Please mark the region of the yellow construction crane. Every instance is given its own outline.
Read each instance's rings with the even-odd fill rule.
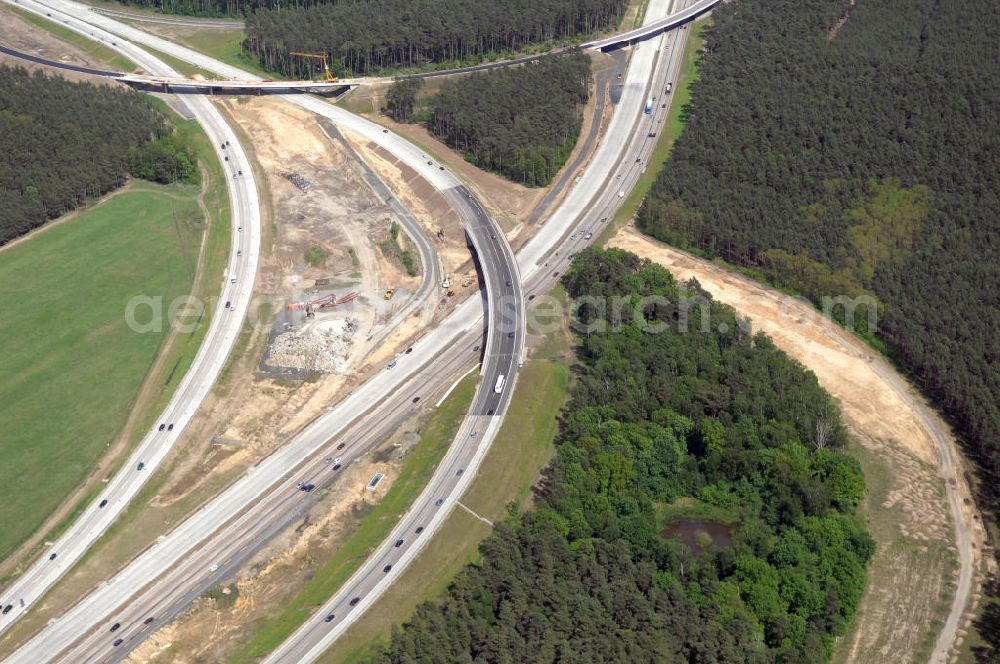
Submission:
[[[323,66],[328,82],[336,82],[339,80],[332,73],[328,64],[328,54],[316,54],[301,52],[289,52],[289,55],[294,55],[307,58],[318,59],[322,61]]]

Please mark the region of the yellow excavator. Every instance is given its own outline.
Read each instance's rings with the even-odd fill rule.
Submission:
[[[338,78],[333,75],[328,64],[328,54],[317,54],[301,52],[295,52],[293,51],[288,54],[307,58],[318,59],[322,61],[323,67],[326,75],[327,81],[332,83],[338,81]]]

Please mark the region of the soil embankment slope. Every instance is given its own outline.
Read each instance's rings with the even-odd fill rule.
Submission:
[[[979,556],[975,543],[983,541],[984,534],[960,466],[955,441],[948,427],[888,362],[860,340],[821,315],[807,302],[771,289],[727,269],[648,238],[629,226],[621,230],[608,244],[625,249],[666,266],[680,282],[694,278],[718,301],[728,305],[750,320],[754,329],[770,335],[776,345],[816,374],[821,385],[840,401],[846,424],[862,447],[858,451],[871,487],[867,517],[879,547],[869,571],[869,583],[853,630],[840,642],[836,661],[866,662],[928,660],[935,642],[952,644],[962,622]],[[934,648],[934,662],[941,656],[940,648]]]

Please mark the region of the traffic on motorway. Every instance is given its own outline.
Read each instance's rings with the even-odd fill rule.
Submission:
[[[559,266],[593,241],[594,235],[623,202],[622,191],[630,191],[643,172],[654,147],[656,130],[665,121],[669,104],[663,101],[654,112],[640,114],[642,96],[649,90],[667,89],[678,72],[680,61],[672,55],[683,46],[685,34],[676,36],[668,35],[646,46],[645,55],[666,54],[663,58],[639,58],[627,82],[642,81],[642,85],[632,85],[630,95],[625,96],[608,132],[610,137],[621,131],[627,148],[613,162],[610,158],[601,163],[612,163],[612,169],[604,173],[602,190],[579,215],[566,218],[577,225],[579,230],[566,232],[555,247],[549,246],[541,266],[526,283],[525,288],[529,300],[551,288],[560,275]],[[285,664],[314,661],[370,606],[393,580],[392,571],[396,574],[419,553],[426,541],[419,538],[428,520],[439,523],[446,514],[437,513],[449,496],[461,496],[460,489],[446,494],[436,482],[455,485],[464,474],[467,461],[460,457],[452,462],[444,460],[430,487],[417,499],[413,509],[401,519],[397,527],[354,576],[298,630],[266,660],[266,664]],[[494,393],[503,393],[505,378],[501,375],[495,378]],[[646,17],[654,18],[656,9],[667,5],[654,3]],[[477,431],[464,433],[473,441]],[[615,146],[606,138],[603,145]],[[464,440],[461,432],[457,440]]]
[[[387,540],[389,554],[373,556],[368,564],[381,574],[364,594],[348,597],[346,608],[361,611],[377,594],[380,582],[390,581],[393,571],[398,571],[433,531],[474,473],[475,466],[486,450],[492,433],[498,426],[516,379],[516,368],[523,356],[523,331],[525,315],[516,309],[510,317],[501,316],[503,299],[523,302],[519,264],[539,273],[531,282],[531,297],[558,278],[559,269],[540,269],[558,266],[561,260],[591,241],[597,224],[602,223],[621,202],[621,192],[631,189],[652,146],[651,131],[641,135],[643,140],[625,140],[612,148],[621,158],[608,165],[606,155],[589,171],[598,173],[602,186],[589,190],[603,192],[589,201],[592,216],[601,215],[577,233],[566,233],[570,223],[575,223],[580,215],[571,216],[572,210],[554,215],[555,224],[546,224],[538,239],[528,245],[515,261],[508,245],[480,203],[457,183],[449,173],[432,168],[432,175],[445,178],[450,201],[456,198],[466,204],[455,203],[466,222],[481,265],[486,273],[489,306],[486,316],[498,316],[488,321],[492,333],[487,337],[486,358],[493,358],[494,362],[485,364],[482,383],[487,388],[479,391],[471,416],[463,425],[452,455],[441,464],[442,470],[431,483],[415,507],[412,515],[419,523],[409,532]],[[242,548],[218,554],[220,550],[208,549],[205,553],[211,559],[206,559],[198,552],[187,551],[187,557],[173,558],[174,562],[181,561],[181,573],[188,575],[187,584],[172,592],[161,586],[156,611],[148,604],[126,619],[114,618],[120,629],[130,628],[135,632],[131,637],[124,631],[114,640],[123,639],[112,647],[124,656],[129,638],[140,638],[141,634],[168,619],[187,598],[214,575],[232,569],[250,547],[245,541]],[[444,355],[456,358],[442,364],[420,391],[428,394],[432,383],[439,383],[471,360],[469,352],[475,354],[478,348],[475,344],[457,341],[474,342],[482,333],[475,320],[483,314],[481,306],[464,306],[450,326],[444,325],[437,341],[420,345],[420,362],[416,367],[427,367],[430,360]],[[638,137],[640,102],[635,115],[626,105],[631,99],[627,90],[640,87],[639,98],[644,98],[656,53],[650,49],[639,49],[630,68],[627,88],[621,107],[627,111],[616,113],[615,118],[627,117],[627,122],[617,123],[624,127],[623,138]],[[302,478],[286,485],[292,490],[279,490],[273,485],[251,487],[256,499],[266,490],[303,504],[301,497],[312,490],[302,491],[303,486],[323,486],[312,479],[313,473],[300,472],[301,467],[294,470]],[[324,461],[325,447],[307,444],[281,457],[285,467],[301,463],[303,458]],[[262,519],[259,529],[249,526],[250,518],[237,517],[233,524],[241,533],[259,538],[280,530],[281,524]],[[327,465],[327,478],[332,467],[348,463],[367,448],[359,441],[333,451],[341,461]],[[385,414],[394,406],[409,403],[411,391],[402,398],[385,400],[381,411],[372,411],[388,423],[394,421]],[[101,629],[93,629],[95,653],[110,646]],[[325,624],[340,624],[336,616],[346,610],[338,608],[317,616]],[[405,391],[398,386],[412,384],[414,372],[411,368],[405,380],[395,381],[393,388],[398,395]],[[661,122],[665,111],[645,116],[650,123]],[[151,564],[148,571],[165,568],[164,561]],[[613,137],[619,131],[612,122],[608,136]],[[213,518],[220,519],[228,513],[222,508]],[[270,513],[287,513],[272,506]],[[329,109],[335,108],[326,103],[313,100]],[[310,98],[302,98],[303,105],[311,104]],[[131,587],[124,583],[114,583],[120,588]],[[463,352],[443,352],[462,347]],[[295,457],[311,449],[313,454]],[[636,162],[630,161],[633,154],[639,155]],[[262,463],[252,475],[260,474]],[[415,149],[408,145],[399,152]],[[377,393],[384,386],[380,385],[372,390]],[[606,138],[601,147],[613,142]],[[253,520],[257,521],[262,514],[256,513]],[[611,170],[618,170],[613,180]],[[213,544],[222,538],[212,537]],[[239,514],[238,509],[227,514]],[[530,260],[537,253],[538,260]]]
[[[227,277],[220,292],[220,301],[228,301],[229,315],[213,315],[202,345],[161,417],[161,424],[155,425],[143,438],[118,473],[109,479],[102,493],[50,547],[50,551],[0,593],[0,634],[4,631],[37,601],[47,589],[65,574],[138,493],[150,476],[167,456],[214,383],[235,342],[250,304],[260,250],[260,207],[255,180],[247,156],[232,130],[212,104],[200,97],[188,100],[188,107],[216,146],[216,152],[233,177],[227,180],[233,230]],[[66,17],[64,26],[92,37],[98,35],[128,57],[152,71],[175,74],[166,64],[138,48],[118,41],[113,35],[88,26],[74,25]],[[52,14],[41,4],[20,0],[20,7],[39,14]]]

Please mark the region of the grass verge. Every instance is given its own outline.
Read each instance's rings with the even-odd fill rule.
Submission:
[[[30,23],[48,32],[59,39],[76,47],[90,57],[103,62],[116,69],[123,71],[133,71],[136,67],[135,63],[106,46],[57,23],[54,19],[48,19],[22,9],[5,5],[4,9],[10,11]]]
[[[480,517],[494,521],[504,516],[511,502],[524,506],[529,502],[531,487],[537,482],[539,471],[554,454],[553,442],[558,428],[557,417],[563,405],[568,388],[569,372],[565,364],[534,358],[525,364],[518,379],[518,386],[502,428],[467,492],[462,496],[461,503]],[[319,661],[325,664],[343,664],[363,661],[388,643],[392,627],[405,621],[419,604],[437,598],[461,569],[478,558],[478,545],[493,531],[488,523],[459,507],[451,513],[433,539],[389,589],[366,613],[363,619],[355,623]]]
[[[203,167],[204,189],[188,185],[161,186],[137,180],[128,192],[81,214],[64,226],[55,227],[0,257],[0,275],[15,266],[43,262],[30,282],[5,279],[0,286],[0,303],[18,297],[10,312],[28,304],[23,315],[0,320],[0,328],[6,335],[9,325],[32,328],[54,322],[60,332],[14,342],[23,346],[20,373],[0,383],[0,393],[27,378],[34,394],[21,416],[35,419],[12,430],[30,454],[46,473],[41,481],[37,470],[21,481],[33,481],[47,501],[33,502],[38,509],[23,512],[16,506],[34,494],[0,503],[0,522],[6,523],[7,508],[18,514],[17,525],[0,530],[0,558],[26,538],[74,485],[80,482],[125,424],[129,411],[140,407],[128,444],[139,440],[171,397],[197,351],[207,328],[207,310],[192,333],[180,333],[163,349],[170,328],[165,324],[157,333],[135,334],[125,325],[125,292],[161,297],[165,308],[174,297],[190,293],[200,296],[213,291],[225,266],[230,238],[228,201],[223,175],[207,137],[196,122],[181,119],[159,100],[150,100],[170,117],[182,141],[196,152]],[[47,535],[50,539],[65,529],[103,487],[97,484]],[[53,366],[50,343],[71,355],[64,372]],[[54,417],[46,417],[51,400],[61,394],[69,403]],[[58,451],[61,463],[47,469],[45,459]],[[0,415],[0,427],[6,427],[14,411],[6,409]],[[147,382],[147,398],[136,401],[144,375]],[[156,375],[149,374],[158,353],[163,353]],[[23,469],[21,460],[0,468],[1,478],[9,467]],[[2,367],[13,360],[9,357],[0,360],[0,375],[9,375]],[[69,252],[71,263],[51,257]],[[119,376],[120,384],[112,385],[108,377]],[[79,410],[93,423],[77,419]],[[49,478],[66,476],[53,485]]]
[[[197,76],[201,76],[207,79],[214,79],[219,77],[216,74],[180,59],[153,48],[146,45],[142,45],[143,49],[163,62],[175,70],[183,76],[190,77]]]
[[[0,429],[5,432],[0,448],[4,461],[0,474],[3,498],[0,503],[0,557],[6,556],[35,530],[73,488],[83,482],[95,461],[121,430],[143,378],[155,360],[168,331],[166,327],[140,334],[132,331],[126,321],[126,309],[131,297],[152,296],[167,302],[190,291],[198,250],[201,215],[193,193],[184,196],[182,187],[141,184],[4,253],[0,260],[0,307],[5,312],[0,325],[0,338],[6,339],[5,352],[0,359],[0,403]]]
[[[333,557],[317,570],[313,578],[275,617],[260,625],[254,630],[255,636],[231,661],[236,662],[254,662],[274,649],[340,587],[365,561],[369,550],[383,540],[426,485],[449,446],[472,402],[478,377],[475,373],[464,379],[439,408],[435,410],[422,430],[420,440],[408,454],[396,480],[383,499],[364,516],[354,532]]]
[[[269,72],[260,67],[257,61],[243,51],[242,46],[245,35],[242,29],[230,30],[211,29],[184,34],[178,33],[172,39],[199,52],[210,56],[225,63],[263,77],[280,79],[282,76],[273,72]]]

